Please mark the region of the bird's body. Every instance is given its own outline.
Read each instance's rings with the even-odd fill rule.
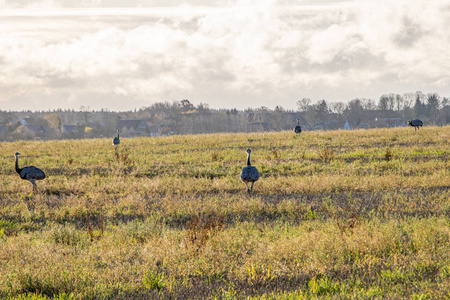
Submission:
[[[250,157],[251,155],[251,150],[247,148],[247,155],[248,153],[247,160],[247,166],[242,169],[240,175],[241,180],[246,184],[248,193],[251,193],[253,188],[253,184],[258,180],[260,176],[258,171],[256,167],[252,166],[251,165]],[[249,188],[248,184],[250,183],[252,184]]]
[[[120,143],[119,134],[119,130],[117,130],[117,137],[114,137],[113,141],[113,145],[115,146],[116,149],[118,147]]]
[[[408,121],[408,125],[409,125],[415,128],[415,131],[421,127],[423,126],[423,122],[422,121],[418,119],[413,119],[415,120]]]
[[[296,135],[299,135],[300,134],[302,130],[301,131],[301,126],[299,124],[299,119],[297,119],[297,124],[294,128],[294,131]]]
[[[46,178],[45,173],[40,169],[36,167],[32,166],[28,166],[23,168],[19,168],[18,163],[18,156],[21,154],[17,152],[16,154],[15,152],[15,168],[16,172],[20,175],[20,178],[24,180],[28,180],[33,186],[33,190],[37,190],[36,180],[41,180]]]

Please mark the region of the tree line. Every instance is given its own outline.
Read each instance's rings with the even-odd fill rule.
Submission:
[[[248,108],[243,110],[231,109],[213,109],[204,103],[196,105],[187,99],[171,102],[158,102],[144,108],[121,112],[104,109],[98,111],[92,110],[88,107],[82,107],[78,110],[64,110],[60,109],[45,111],[6,111],[0,110],[0,140],[9,140],[41,138],[46,139],[109,137],[113,136],[120,120],[133,119],[143,120],[147,126],[149,136],[156,124],[160,135],[177,134],[195,134],[225,132],[271,131],[290,130],[294,127],[296,118],[302,118],[304,130],[312,130],[319,121],[323,124],[341,121],[346,121],[353,128],[361,127],[362,122],[373,120],[392,119],[400,120],[398,124],[406,124],[406,120],[421,118],[425,125],[436,125],[441,126],[450,124],[450,102],[448,97],[442,97],[436,93],[425,93],[418,91],[414,93],[396,94],[383,94],[378,101],[364,98],[357,98],[347,102],[328,102],[324,99],[314,102],[308,98],[302,98],[296,102],[297,110],[284,109],[281,105],[271,109],[264,106],[256,108]],[[378,126],[390,126],[380,122]]]

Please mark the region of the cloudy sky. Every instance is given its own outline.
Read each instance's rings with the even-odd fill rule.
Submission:
[[[93,109],[128,110],[150,105],[155,102],[189,100],[194,104],[207,103],[213,108],[244,108],[266,106],[272,109],[278,105],[291,109],[296,108],[296,101],[307,96],[315,102],[321,99],[346,102],[358,97],[378,100],[384,93],[426,92],[438,92],[441,96],[450,97],[450,0],[363,0],[359,1],[285,0],[23,0],[0,0],[0,110],[72,108],[77,109],[83,106]]]

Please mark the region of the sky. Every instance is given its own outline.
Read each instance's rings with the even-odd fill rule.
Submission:
[[[77,109],[84,108],[126,111],[149,106],[156,102],[171,102],[186,99],[196,105],[204,103],[213,108],[254,108],[265,106],[272,109],[279,105],[286,109],[297,109],[296,102],[303,98],[310,98],[314,103],[320,100],[347,102],[356,98],[369,98],[378,101],[382,94],[421,91],[425,93],[436,92],[443,97],[450,97],[450,0],[360,0],[356,1],[290,0],[17,0],[0,0],[0,110],[20,110]]]

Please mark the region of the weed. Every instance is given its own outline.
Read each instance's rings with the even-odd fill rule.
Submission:
[[[391,159],[392,155],[392,151],[390,147],[387,147],[386,151],[384,156],[386,161],[389,161]]]
[[[168,284],[165,278],[164,274],[161,274],[157,272],[155,273],[150,270],[145,273],[145,274],[142,280],[144,287],[150,290],[155,290],[159,292],[165,289],[167,289],[166,288]]]
[[[335,283],[327,277],[318,279],[314,276],[309,282],[308,284],[310,293],[313,295],[318,296],[327,295],[331,294],[332,295],[338,292],[339,292],[339,285]]]
[[[189,245],[196,246],[197,250],[198,250],[205,246],[207,241],[219,231],[223,228],[224,222],[224,216],[220,216],[212,215],[206,217],[199,215],[192,216],[190,221],[187,222],[187,226],[188,230],[187,235],[187,241]]]
[[[252,285],[261,284],[267,281],[271,281],[275,278],[271,275],[271,270],[269,265],[267,269],[264,273],[264,271],[259,272],[255,271],[255,268],[253,263],[252,262],[250,266],[248,269],[248,275],[249,283]]]
[[[318,152],[319,157],[322,161],[326,163],[330,161],[334,158],[334,151],[332,149],[328,148],[324,148]]]
[[[100,240],[104,233],[103,221],[103,217],[101,215],[98,220],[98,225],[99,231],[97,232],[94,230],[92,225],[90,221],[90,218],[88,213],[86,213],[86,226],[87,232],[90,237],[90,240],[91,242],[95,240]]]
[[[274,159],[280,159],[281,155],[280,156],[280,151],[275,149],[271,150],[271,152],[273,156]]]

